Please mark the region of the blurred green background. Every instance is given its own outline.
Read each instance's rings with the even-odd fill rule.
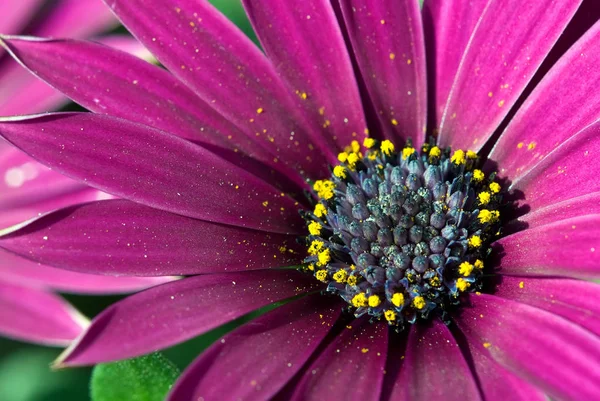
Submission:
[[[38,346],[24,343],[0,337],[0,401],[82,401],[89,400],[89,385],[92,368],[67,369],[58,371],[51,371],[48,365],[60,354],[61,349]],[[204,349],[223,334],[232,329],[241,322],[234,322],[207,334],[167,350],[163,353],[182,370]],[[82,313],[91,318],[122,297],[115,297],[80,296],[64,294],[65,298],[79,309]],[[240,4],[239,0],[210,0],[214,5],[256,42],[256,38]]]

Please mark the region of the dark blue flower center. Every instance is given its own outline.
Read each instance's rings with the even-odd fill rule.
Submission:
[[[312,213],[305,213],[309,234],[306,238],[309,256],[305,260],[305,268],[321,281],[327,283],[327,291],[343,297],[358,318],[366,313],[401,329],[410,323],[436,316],[444,318],[452,307],[460,304],[462,293],[480,290],[490,243],[494,239],[500,226],[501,186],[495,180],[495,173],[486,175],[479,167],[479,157],[472,151],[442,149],[429,142],[418,151],[409,143],[398,152],[392,142],[386,140],[380,143],[368,137],[362,147],[356,141],[344,152],[339,155],[340,164],[333,168],[331,179],[314,181],[313,187],[319,199]]]

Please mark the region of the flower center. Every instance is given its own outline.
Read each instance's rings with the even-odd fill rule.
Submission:
[[[367,313],[375,318],[382,318],[399,329],[418,320],[438,316],[444,319],[450,309],[461,303],[461,293],[477,291],[481,288],[485,260],[490,251],[489,245],[497,234],[500,224],[501,186],[495,180],[495,173],[488,175],[478,168],[479,160],[476,152],[440,148],[428,142],[418,152],[409,142],[399,152],[390,140],[379,142],[367,137],[362,146],[356,141],[338,157],[341,163],[333,168],[331,179],[315,181],[313,187],[319,198],[312,213],[305,213],[309,234],[306,238],[308,248],[305,269],[327,285],[327,291],[338,295],[346,301],[357,317]]]

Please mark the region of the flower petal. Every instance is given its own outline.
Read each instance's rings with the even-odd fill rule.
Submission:
[[[182,139],[152,128],[109,116],[89,113],[57,113],[40,116],[6,119],[0,119],[0,134],[16,146],[59,172],[114,195],[164,210],[209,221],[281,233],[303,233],[303,224],[294,201],[263,181],[241,169],[227,162],[201,147]]]
[[[600,304],[594,300],[600,299],[600,284],[571,279],[537,278],[503,276],[501,281],[497,286],[494,295],[504,298],[534,306],[565,318],[583,327],[600,336]]]
[[[341,150],[355,139],[362,143],[366,126],[357,84],[346,45],[331,4],[328,0],[306,0],[299,2],[282,1],[278,2],[266,2],[258,0],[243,0],[245,9],[267,55],[287,84],[289,89],[297,93],[304,102],[312,120],[317,127],[322,125],[332,148]]]
[[[326,160],[320,151],[325,151],[331,161],[335,159],[335,154],[325,144],[318,128],[311,125],[300,112],[298,108],[299,101],[284,85],[269,61],[249,39],[206,1],[184,0],[112,0],[106,2],[124,24],[157,58],[166,67],[220,113],[276,155],[281,162],[297,168],[314,178],[327,175]]]
[[[49,214],[0,237],[0,247],[39,263],[84,273],[108,275],[149,276],[181,275],[258,269],[293,265],[301,263],[304,252],[294,236],[268,233],[206,222],[158,210],[124,200],[107,200],[69,207]]]
[[[489,157],[501,166],[500,172],[511,180],[520,177],[542,158],[550,153],[559,145],[600,118],[600,95],[593,89],[600,84],[600,74],[597,74],[597,67],[600,62],[600,23],[597,23],[558,61],[523,104],[495,145]]]
[[[80,334],[87,324],[87,320],[59,297],[51,293],[42,290],[9,283],[2,280],[0,284],[0,333],[7,336],[48,345],[66,346]]]
[[[412,326],[408,339],[404,361],[390,399],[396,401],[425,401],[437,399],[452,400],[481,400],[479,392],[472,373],[453,335],[441,321],[434,320],[431,326],[417,325]]]
[[[581,0],[553,0],[549,2],[526,2],[519,0],[488,0],[470,35],[453,81],[440,122],[438,142],[442,145],[478,151],[497,128],[521,94],[580,5]],[[460,17],[452,13],[440,13],[449,20],[442,19],[441,24],[453,24],[456,30],[461,30]],[[470,10],[470,5],[457,10]],[[449,8],[453,7],[455,2],[450,2]],[[534,24],[537,29],[530,29]]]
[[[318,293],[284,305],[242,326],[215,343],[198,358],[183,374],[170,394],[168,399],[174,401],[195,401],[199,399],[264,400],[269,399],[281,389],[296,373],[314,352],[340,314],[340,304],[329,302]]]
[[[591,215],[567,219],[535,228],[521,231],[502,238],[495,242],[493,246],[500,255],[500,270],[501,274],[518,275],[530,275],[561,276],[583,278],[600,278],[600,215]]]
[[[600,121],[581,131],[560,144],[548,154],[544,156],[540,155],[541,160],[512,181],[509,190],[521,191],[524,195],[523,203],[534,211],[545,206],[572,198],[600,191],[600,180],[598,180],[598,171],[597,164],[593,161],[600,152]]]
[[[518,226],[526,224],[528,228],[533,228],[547,224],[550,224],[562,220],[587,215],[600,214],[600,192],[596,192],[583,195],[535,209],[521,216],[516,220],[507,224]]]
[[[569,400],[587,400],[600,399],[600,372],[598,368],[600,361],[600,339],[586,330],[558,316],[528,305],[485,294],[471,297],[472,307],[462,309],[460,314],[454,318],[469,342],[483,344],[490,356],[500,364],[527,381],[535,385],[554,399]]]
[[[311,277],[293,270],[280,270],[206,275],[192,277],[155,287],[129,297],[111,306],[94,319],[90,327],[55,363],[59,366],[86,365],[133,357],[161,349],[189,339],[237,318],[263,306],[309,291],[317,289],[318,282]]]
[[[47,288],[64,292],[86,294],[115,294],[139,291],[143,289],[177,279],[176,277],[115,277],[85,274],[54,268],[30,261],[5,251],[0,251],[0,275],[3,280],[19,285],[26,285],[30,287]]]
[[[382,0],[375,2],[364,0],[340,1],[347,32],[355,54],[359,68],[381,123],[384,134],[395,141],[398,145],[402,145],[406,139],[411,138],[418,146],[422,142],[426,127],[427,97],[424,38],[419,5],[416,0]]]
[[[96,43],[71,40],[49,40],[27,37],[4,37],[2,41],[13,57],[37,76],[47,82],[84,107],[94,112],[119,117],[153,127],[187,139],[200,141],[230,149],[239,148],[244,152],[265,162],[272,164],[273,157],[258,144],[250,139],[187,88],[167,71],[133,56]]]
[[[93,36],[109,30],[117,26],[118,22],[116,19],[104,5],[101,0],[67,0],[65,1],[55,1],[52,7],[48,8],[48,13],[34,26],[26,33],[46,37],[63,37],[80,38]]]
[[[0,20],[0,33],[9,34],[17,33],[26,26],[26,25],[35,14],[39,5],[41,5],[42,0],[3,0],[0,4],[0,14],[2,17]]]
[[[344,328],[310,366],[296,387],[291,400],[296,401],[323,400],[374,401],[379,400],[385,370],[388,330],[387,325],[380,322],[371,324],[365,319],[353,321],[350,326]]]

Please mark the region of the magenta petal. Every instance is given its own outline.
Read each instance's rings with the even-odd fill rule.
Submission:
[[[477,377],[478,382],[484,401],[549,401],[543,392],[530,383],[509,371],[490,358],[488,352],[483,345],[484,344],[465,341],[464,347],[469,354],[472,368]]]
[[[419,4],[416,0],[380,0],[373,2],[366,0],[340,1],[346,27],[357,61],[361,73],[385,135],[401,145],[409,137],[418,145],[422,142],[426,127],[427,92],[423,30]]]
[[[440,124],[438,141],[442,146],[478,150],[484,145],[517,100],[578,8],[582,0],[555,0],[550,3],[515,0],[488,1],[470,36],[451,87]],[[453,15],[454,19],[441,22],[453,24],[453,29],[462,29],[460,16]],[[468,10],[471,6],[467,6],[462,10]],[[445,49],[454,49],[452,45]]]
[[[195,401],[200,399],[213,400],[224,399],[254,401],[269,399],[281,389],[296,373],[314,352],[340,314],[342,305],[330,302],[318,293],[287,304],[244,325],[218,341],[201,355],[183,374],[170,394],[169,401]]]
[[[600,191],[600,180],[598,180],[598,169],[594,159],[600,151],[600,122],[598,122],[571,137],[559,145],[547,155],[540,155],[541,160],[525,171],[512,181],[509,189],[522,191],[524,195],[524,203],[534,211],[550,204]]]
[[[41,5],[42,0],[3,0],[0,4],[0,14],[3,18],[0,18],[0,34],[12,34],[21,31],[35,14],[39,5]]]
[[[295,389],[291,401],[330,400],[367,401],[379,401],[384,374],[387,350],[388,327],[385,323],[370,323],[365,319],[353,321],[351,325],[342,330],[315,361],[307,369],[302,379]]]
[[[87,294],[113,294],[133,292],[176,279],[176,277],[115,277],[85,274],[45,266],[22,258],[5,251],[0,251],[0,275],[3,280],[17,284],[41,288],[49,288],[63,292]]]
[[[9,283],[2,280],[0,284],[0,333],[10,337],[50,345],[57,345],[62,346],[67,345],[80,334],[87,324],[86,319],[59,297],[51,293],[42,290]]]
[[[553,203],[543,207],[531,211],[520,217],[513,223],[526,223],[528,228],[534,228],[545,224],[549,224],[561,220],[587,215],[600,214],[600,192],[593,193],[572,198],[561,202]]]
[[[269,61],[249,39],[206,1],[181,0],[176,3],[159,0],[113,0],[105,2],[129,29],[172,73],[183,81],[203,99],[229,120],[233,122],[249,136],[254,137],[283,163],[299,168],[313,178],[327,174],[326,161],[321,150],[326,151],[330,161],[335,159],[335,153],[328,149],[320,135],[320,130],[305,119],[298,109],[296,95],[287,89]]]
[[[518,275],[532,275],[561,276],[583,278],[600,278],[600,215],[592,215],[563,220],[531,229],[527,229],[502,238],[495,242],[493,246],[501,253],[500,270],[501,274]]]
[[[18,149],[5,145],[0,151],[0,209],[17,208],[46,201],[87,188],[87,186],[53,171],[37,162]]]
[[[453,335],[441,321],[435,319],[430,326],[416,325],[412,327],[408,340],[405,358],[390,399],[394,401],[419,401],[440,400],[473,401],[481,399],[472,373]]]
[[[600,285],[580,280],[566,279],[518,277],[503,276],[494,295],[504,298],[528,304],[561,316],[583,327],[600,336],[600,303],[594,301],[600,298]]]
[[[270,162],[273,158],[266,151],[240,131],[165,70],[133,56],[96,43],[71,40],[47,40],[23,37],[9,37],[2,40],[13,56],[28,69],[75,101],[93,112],[115,116],[137,122],[192,140],[197,140],[231,149],[238,148],[249,155],[258,155],[261,160]]]
[[[514,180],[526,172],[543,157],[549,154],[559,145],[600,118],[600,96],[595,89],[600,85],[600,76],[597,72],[597,67],[600,63],[600,22],[590,29],[555,65],[527,99],[493,148],[489,158],[499,163],[502,174]]]
[[[204,220],[281,233],[302,233],[304,224],[292,199],[281,195],[280,191],[245,171],[227,162],[201,147],[182,139],[152,128],[120,119],[92,113],[56,113],[42,116],[6,119],[0,120],[0,134],[15,145],[59,172],[77,179],[106,192],[160,209]]]
[[[54,2],[53,6],[48,9],[48,13],[41,19],[40,23],[32,27],[31,34],[38,36],[49,37],[61,37],[80,38],[93,36],[99,34],[117,26],[118,22],[116,19],[104,5],[101,0],[63,0]]]
[[[133,357],[161,349],[189,339],[237,318],[263,306],[318,288],[318,282],[311,277],[293,270],[279,270],[221,274],[197,276],[162,285],[131,296],[111,306],[94,319],[88,330],[56,361],[59,366],[85,365]]]
[[[244,0],[243,4],[267,55],[285,80],[290,90],[297,93],[306,105],[316,126],[323,126],[327,136],[326,140],[333,140],[332,148],[341,150],[357,139],[362,143],[366,127],[360,96],[348,52],[331,4],[328,0],[281,1],[267,2],[256,0]]]
[[[600,338],[579,326],[551,313],[517,302],[507,300],[490,295],[484,294],[470,297],[473,307],[462,309],[460,314],[454,318],[470,343],[483,344],[489,356],[505,367],[525,380],[535,385],[554,399],[583,401],[600,399]]]
[[[206,222],[162,211],[124,200],[108,200],[69,207],[49,214],[0,238],[1,247],[24,257],[47,265],[85,273],[108,275],[150,276],[181,275],[258,269],[300,264],[304,253],[295,236],[275,234]]]

